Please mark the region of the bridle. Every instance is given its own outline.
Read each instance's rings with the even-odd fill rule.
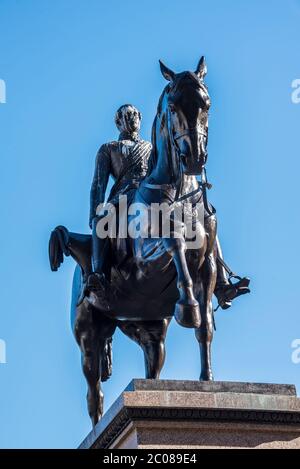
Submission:
[[[207,133],[203,131],[202,131],[200,126],[195,126],[197,127],[187,128],[180,132],[173,132],[173,137],[174,141],[176,141],[181,138],[185,136],[192,136],[196,134],[206,137],[207,137]]]
[[[203,162],[201,176],[201,180],[197,189],[190,192],[178,198],[181,187],[179,186],[177,187],[175,199],[179,202],[181,202],[195,195],[199,192],[202,191],[203,200],[205,209],[209,216],[215,215],[215,208],[208,203],[207,194],[207,189],[210,189],[212,186],[207,180],[206,170],[204,166],[207,160],[207,155],[203,158]],[[195,135],[199,136],[207,137],[207,132],[203,131],[200,125],[193,127],[189,127],[185,129],[180,132],[176,132],[172,131],[171,127],[170,116],[170,112],[168,108],[168,119],[169,133],[173,142],[174,146],[178,152],[180,158],[180,149],[177,142],[180,138],[187,136],[191,137]]]
[[[196,136],[200,137],[201,136],[207,138],[207,132],[201,130],[201,126],[200,125],[191,128],[187,128],[180,132],[173,132],[173,138],[174,144],[176,148],[179,153],[179,156],[181,156],[179,147],[177,141],[182,138],[186,136],[190,137],[190,138],[196,135]],[[206,154],[203,158],[203,167],[206,163],[207,159],[207,155]]]
[[[207,138],[207,132],[203,131],[200,124],[194,127],[188,127],[182,130],[177,132],[172,130],[171,119],[171,113],[168,106],[166,110],[167,123],[166,127],[172,143],[175,150],[178,154],[179,162],[179,173],[183,172],[182,171],[182,157],[178,143],[178,140],[186,136],[193,137],[196,135],[200,137],[201,136]],[[206,194],[206,189],[212,186],[207,182],[206,177],[206,172],[204,166],[208,157],[206,155],[203,159],[203,167],[201,177],[201,181],[196,189],[191,191],[183,196],[179,197],[179,195],[181,188],[181,184],[176,184],[176,192],[174,201],[181,202],[189,198],[194,196],[201,191],[202,191],[205,208],[209,215],[212,215],[214,212],[214,207],[212,211],[208,204]],[[144,186],[150,189],[155,190],[160,190],[167,186],[166,184],[158,184],[144,183]],[[173,173],[173,176],[175,176],[174,171],[173,162],[169,160],[169,166]],[[180,174],[178,180],[181,181]],[[171,92],[169,88],[168,93]],[[169,158],[172,156],[170,154]]]

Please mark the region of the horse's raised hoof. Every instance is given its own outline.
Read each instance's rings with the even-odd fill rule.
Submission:
[[[183,327],[190,328],[199,328],[201,324],[201,318],[199,304],[196,300],[191,304],[182,303],[179,299],[175,306],[175,310],[174,315],[177,323]]]

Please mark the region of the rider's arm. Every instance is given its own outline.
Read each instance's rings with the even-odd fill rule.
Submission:
[[[96,159],[94,175],[91,188],[90,195],[90,216],[89,223],[91,228],[93,218],[95,217],[97,208],[100,203],[104,203],[106,190],[111,169],[110,155],[108,148],[106,144],[103,144],[100,148],[97,154]]]

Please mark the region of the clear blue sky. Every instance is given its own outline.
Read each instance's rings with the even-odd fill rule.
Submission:
[[[143,112],[142,136],[148,140],[159,96],[165,84],[158,67],[159,58],[176,70],[194,69],[200,56],[205,53],[208,66],[207,80],[212,100],[210,128],[208,175],[214,187],[209,196],[218,210],[220,236],[226,259],[235,270],[252,278],[252,295],[237,300],[232,309],[216,313],[217,331],[212,349],[215,380],[295,383],[300,388],[300,366],[291,362],[291,342],[300,336],[298,235],[299,231],[299,138],[300,106],[291,102],[291,82],[300,76],[300,0],[209,0],[96,1],[70,0],[0,0],[0,78],[6,81],[8,103],[0,104],[1,198],[1,288],[0,338],[7,343],[7,364],[0,364],[0,447],[76,447],[91,428],[85,403],[86,385],[80,368],[80,355],[70,328],[69,313],[73,260],[67,259],[58,273],[50,272],[47,255],[48,234],[57,224],[63,224],[73,231],[88,232],[89,192],[96,152],[100,144],[117,136],[112,119],[116,108],[127,101],[135,104]],[[167,342],[167,359],[162,378],[197,379],[200,371],[198,345],[191,330],[185,330],[174,323],[170,327]],[[114,338],[113,376],[104,386],[106,409],[133,377],[144,377],[142,350],[118,332]]]

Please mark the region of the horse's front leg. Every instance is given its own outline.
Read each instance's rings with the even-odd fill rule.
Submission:
[[[167,252],[172,256],[177,272],[177,285],[179,293],[179,300],[176,302],[174,315],[176,320],[181,326],[191,328],[198,328],[201,323],[200,311],[199,304],[194,295],[193,288],[193,282],[191,277],[189,271],[186,259],[186,241],[182,238],[177,238],[163,238],[163,244]]]
[[[212,256],[211,256],[205,260],[204,272],[206,273],[206,278],[203,282],[203,290],[199,297],[201,312],[201,316],[202,322],[200,327],[195,330],[196,339],[198,340],[200,349],[201,369],[200,380],[205,381],[213,380],[211,353],[211,345],[213,338],[214,321],[212,300],[211,299],[215,284],[216,274],[216,263]]]
[[[199,299],[201,311],[201,316],[202,322],[200,327],[194,331],[200,347],[201,365],[201,371],[200,380],[207,381],[213,380],[212,366],[211,361],[211,345],[213,338],[214,320],[212,298],[216,283],[217,275],[217,268],[216,257],[217,257],[215,241],[216,235],[216,217],[211,217],[206,220],[206,230],[208,234],[207,250],[206,252],[205,259],[200,271],[200,291],[197,296]]]

